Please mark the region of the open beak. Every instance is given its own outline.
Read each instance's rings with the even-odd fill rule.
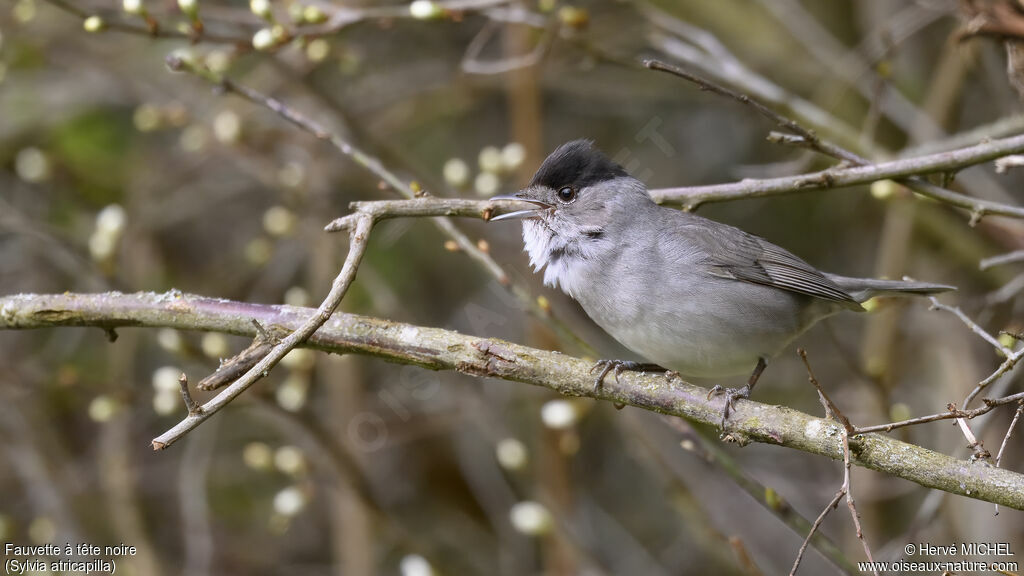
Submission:
[[[536,200],[519,197],[518,195],[499,195],[488,199],[491,201],[513,201],[532,204],[537,206],[533,208],[511,212],[492,217],[488,220],[491,222],[502,220],[517,219],[523,219],[537,216],[539,212],[544,209],[551,208],[550,204]]]

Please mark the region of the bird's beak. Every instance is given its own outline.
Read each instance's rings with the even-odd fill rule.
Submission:
[[[513,195],[501,195],[495,196],[489,199],[491,201],[512,201],[533,204],[535,207],[529,209],[514,211],[489,218],[490,222],[502,220],[517,219],[523,219],[537,216],[539,211],[551,207],[548,203],[520,196],[521,192]]]

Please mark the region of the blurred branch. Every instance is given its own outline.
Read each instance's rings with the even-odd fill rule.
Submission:
[[[618,383],[611,381],[594,391],[590,361],[506,342],[469,336],[437,328],[423,327],[349,314],[337,314],[301,345],[337,353],[357,353],[436,370],[449,370],[480,377],[492,377],[546,387],[565,395],[595,398],[677,416],[711,425],[719,424],[722,408],[720,399],[707,400],[707,390],[678,380],[666,385],[664,375],[624,373]],[[60,326],[93,326],[106,329],[126,326],[159,327],[222,332],[253,337],[257,332],[251,321],[297,331],[315,311],[307,308],[260,305],[174,293],[17,295],[0,298],[0,329],[21,329]],[[993,467],[984,461],[964,461],[880,435],[870,434],[850,437],[851,460],[857,465],[897,476],[928,487],[1024,510],[1024,475]],[[784,407],[743,400],[732,414],[728,439],[743,444],[754,442],[774,444],[837,459],[843,456],[840,428],[830,422]]]
[[[738,93],[674,66],[655,60],[648,60],[643,63],[648,68],[669,73],[694,83],[700,88],[735,100],[753,108],[760,114],[793,134],[770,135],[768,139],[781,143],[806,147],[854,165],[851,169],[841,165],[810,174],[759,180],[749,179],[732,184],[687,188],[652,189],[651,194],[657,201],[680,202],[689,210],[705,202],[744,197],[764,196],[797,191],[861,184],[883,179],[892,179],[925,196],[971,211],[971,222],[975,223],[987,213],[1024,217],[1024,208],[970,197],[938,186],[919,178],[909,176],[941,172],[954,172],[968,166],[1014,154],[1018,148],[1024,149],[1024,135],[996,141],[985,142],[955,150],[871,165],[870,161],[842,147],[820,139],[815,133],[747,95]],[[869,169],[866,173],[855,172],[858,168]],[[872,172],[876,175],[883,173],[888,175],[880,177],[869,176]],[[987,147],[995,142],[1000,144],[992,149]]]
[[[748,179],[735,183],[688,187],[654,189],[649,192],[658,203],[679,204],[690,210],[704,203],[726,201],[744,198],[762,197],[867,184],[875,181],[889,179],[900,180],[912,176],[942,172],[954,172],[970,166],[990,161],[1000,157],[1024,151],[1024,134],[930,155],[852,167],[834,167],[812,173],[768,179]],[[971,211],[973,220],[988,214],[1024,218],[1024,208],[968,196],[921,181],[906,184],[915,187],[918,192],[933,199]]]
[[[104,29],[156,38],[170,38],[185,39],[194,42],[202,41],[248,47],[251,43],[251,35],[234,36],[211,33],[204,27],[186,32],[174,28],[160,27],[155,20],[149,19],[145,24],[140,18],[138,25],[121,19],[121,12],[112,11],[105,15],[103,22]],[[95,14],[67,0],[43,0],[61,10],[84,20]]]

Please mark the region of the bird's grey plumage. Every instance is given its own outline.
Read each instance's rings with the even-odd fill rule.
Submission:
[[[782,248],[739,229],[692,214],[656,205],[641,183],[583,139],[561,145],[542,163],[530,185],[515,196],[538,205],[536,210],[522,212],[524,244],[535,270],[544,270],[544,283],[560,288],[576,300],[596,323],[628,348],[655,363],[685,375],[714,377],[750,371],[760,359],[772,358],[814,323],[843,309],[863,310],[860,303],[875,295],[930,294],[952,289],[944,285],[852,278],[824,273]]]

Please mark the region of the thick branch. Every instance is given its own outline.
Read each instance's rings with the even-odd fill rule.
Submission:
[[[436,370],[452,370],[471,375],[492,377],[547,387],[564,395],[594,397],[717,426],[721,415],[721,399],[707,400],[707,390],[678,380],[667,384],[664,375],[624,373],[619,384],[610,378],[595,394],[589,363],[581,359],[500,341],[338,312],[303,345],[337,353],[357,353]],[[254,318],[266,327],[295,330],[314,313],[308,308],[260,305],[199,297],[173,292],[164,294],[18,295],[0,298],[0,329],[21,329],[60,326],[93,326],[107,329],[125,326],[167,327],[255,336]],[[1024,475],[991,466],[985,462],[960,460],[875,433],[849,439],[854,464],[883,472],[929,487],[1024,510]],[[783,407],[742,400],[730,418],[731,437],[742,443],[752,441],[784,446],[837,459],[843,456],[841,429],[834,423]]]

